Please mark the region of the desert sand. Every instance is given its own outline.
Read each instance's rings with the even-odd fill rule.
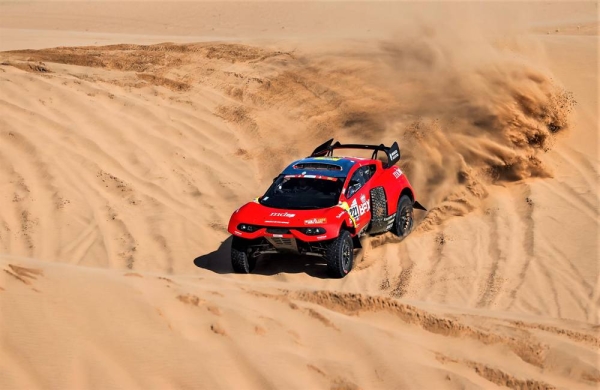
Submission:
[[[5,389],[548,389],[596,389],[600,384],[599,162],[598,145],[598,3],[458,3],[76,2],[0,2],[0,339],[0,388]],[[342,280],[327,279],[324,264],[303,257],[277,256],[260,261],[253,275],[232,275],[226,226],[232,211],[262,193],[287,162],[308,155],[316,145],[333,136],[344,142],[401,143],[401,163],[428,212],[419,212],[417,228],[403,241],[389,234],[364,239],[354,270]]]

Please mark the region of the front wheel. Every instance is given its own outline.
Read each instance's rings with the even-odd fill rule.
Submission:
[[[393,233],[400,237],[405,237],[412,231],[413,225],[413,203],[409,197],[405,195],[402,195],[399,200],[396,214],[394,224],[392,229]]]
[[[256,264],[256,258],[252,257],[249,250],[247,240],[238,237],[232,236],[231,255],[231,260],[233,269],[235,273],[248,274],[252,272]]]
[[[345,230],[341,230],[339,236],[329,244],[326,254],[327,267],[329,276],[336,278],[342,278],[348,274],[352,268],[353,264],[353,243],[352,238],[349,232]]]

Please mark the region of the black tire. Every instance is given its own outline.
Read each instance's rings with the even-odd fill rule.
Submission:
[[[248,274],[252,272],[256,265],[256,258],[250,256],[250,252],[248,248],[248,244],[246,240],[245,240],[236,236],[232,237],[231,254],[231,260],[233,269],[235,273]]]
[[[395,218],[394,223],[392,230],[393,233],[400,237],[405,237],[412,231],[414,222],[413,211],[413,203],[411,199],[406,195],[402,195],[399,200]]]
[[[349,273],[353,265],[353,243],[352,238],[349,232],[345,230],[341,230],[339,236],[329,244],[326,254],[327,268],[329,276],[335,278],[343,278]]]

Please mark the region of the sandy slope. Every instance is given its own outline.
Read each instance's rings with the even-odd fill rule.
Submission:
[[[596,354],[600,342],[589,324],[476,311],[404,302],[388,298],[305,289],[295,284],[283,284],[267,279],[250,281],[237,278],[217,278],[208,273],[174,276],[87,268],[15,258],[4,258],[2,267],[17,276],[3,279],[3,315],[10,319],[3,327],[10,337],[3,340],[2,365],[10,375],[2,377],[2,387],[85,388],[95,387],[210,388],[263,388],[267,387],[322,388],[495,388],[494,384],[518,388],[549,388],[549,384],[564,388],[573,388],[597,381]],[[18,305],[9,303],[11,298],[20,300]]]
[[[0,53],[0,298],[1,388],[427,388],[594,388],[600,380],[598,349],[599,274],[597,17],[594,3],[567,5],[456,5],[356,4],[346,9],[334,4],[157,4],[141,8],[135,4],[2,3],[0,15],[0,48],[20,50]],[[325,279],[324,265],[304,258],[278,257],[259,263],[255,276],[231,275],[226,224],[231,211],[261,193],[286,162],[306,155],[316,144],[332,136],[348,141],[402,143],[402,168],[408,172],[422,202],[430,208],[413,234],[401,243],[389,234],[367,239],[354,271],[342,281]],[[98,38],[115,46],[22,50],[97,43]],[[180,43],[138,46],[158,42],[167,40]]]

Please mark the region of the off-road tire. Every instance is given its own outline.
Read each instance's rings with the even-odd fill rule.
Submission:
[[[399,200],[395,218],[393,227],[392,228],[393,233],[400,237],[405,237],[412,231],[414,223],[414,218],[413,203],[411,199],[406,195],[402,195]]]
[[[335,278],[342,278],[348,274],[352,268],[353,264],[353,247],[354,249],[352,238],[349,232],[345,230],[341,230],[339,236],[329,244],[326,254],[327,269],[330,277]]]
[[[244,274],[248,274],[252,272],[256,265],[256,258],[251,257],[250,255],[247,242],[243,239],[238,237],[232,236],[231,253],[231,260],[233,269],[235,273]]]

